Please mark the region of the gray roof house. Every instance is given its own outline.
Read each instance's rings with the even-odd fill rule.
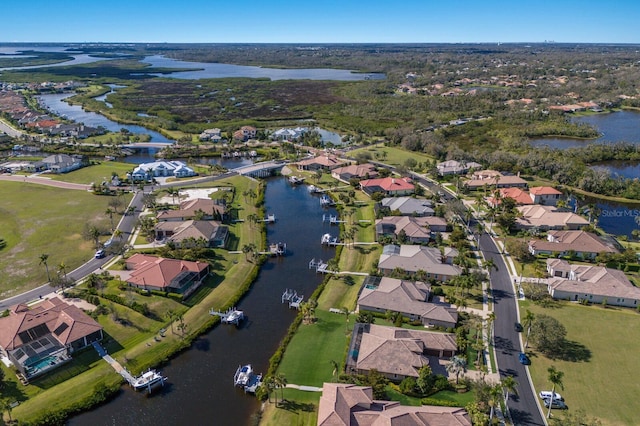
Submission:
[[[547,236],[547,240],[531,240],[529,243],[529,250],[532,255],[545,254],[550,255],[556,253],[565,256],[572,252],[584,259],[593,259],[600,253],[617,253],[620,251],[615,247],[615,242],[609,239],[605,240],[594,234],[579,230],[553,230],[548,232]]]
[[[463,174],[467,173],[471,169],[482,168],[482,165],[478,163],[472,161],[468,162],[452,160],[448,160],[437,164],[436,167],[438,171],[438,174],[442,176],[456,174]]]
[[[377,208],[379,210],[386,214],[385,211],[392,212],[396,211],[405,216],[434,216],[435,212],[432,207],[433,205],[430,200],[410,197],[390,197],[388,198],[383,198]]]
[[[557,259],[547,259],[547,270],[551,276],[547,281],[549,294],[554,298],[575,301],[585,300],[592,303],[605,303],[612,305],[637,308],[640,300],[640,288],[634,286],[625,275],[623,271],[599,266],[571,264],[565,260]]]
[[[376,220],[375,224],[376,228],[376,237],[378,240],[383,237],[388,236],[396,240],[402,231],[408,242],[415,244],[426,243],[431,239],[434,233],[439,232],[445,232],[447,227],[447,223],[445,219],[433,216],[424,217],[402,216],[389,216]]]
[[[427,302],[431,286],[422,282],[415,282],[384,277],[379,280],[366,280],[361,291],[357,304],[357,310],[364,310],[376,312],[383,312],[390,311],[397,312],[412,320],[420,320],[425,326],[439,326],[447,328],[454,328],[458,318],[457,311],[448,304],[432,303]]]
[[[439,249],[431,247],[412,245],[388,245],[383,248],[383,253],[380,257],[378,265],[379,271],[386,275],[392,272],[397,268],[401,269],[410,274],[414,274],[421,270],[426,272],[428,278],[432,278],[438,281],[447,281],[455,276],[460,275],[462,269],[453,264],[453,260],[458,254],[457,250],[450,248],[442,255]]]
[[[53,173],[66,173],[78,169],[82,166],[82,158],[79,156],[71,156],[64,154],[54,154],[56,155],[51,155],[41,160],[45,167]]]
[[[224,248],[229,238],[229,231],[227,226],[221,225],[218,221],[195,220],[190,220],[186,221],[165,221],[157,223],[155,227],[156,240],[164,240],[171,242],[180,247],[187,246],[201,240],[206,241],[206,246],[211,247]]]

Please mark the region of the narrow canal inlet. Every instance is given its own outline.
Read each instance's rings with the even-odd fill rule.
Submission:
[[[292,289],[308,298],[323,278],[307,267],[312,258],[328,260],[334,255],[335,249],[321,246],[320,241],[323,234],[329,232],[336,234],[338,228],[322,221],[323,214],[336,214],[334,210],[321,208],[318,196],[310,194],[306,185],[292,186],[283,176],[266,180],[265,209],[268,214],[274,214],[277,219],[275,224],[267,225],[267,242],[283,242],[287,244],[287,256],[270,259],[264,264],[258,277],[251,289],[238,305],[248,317],[242,328],[220,325],[196,340],[191,348],[175,358],[162,368],[162,373],[170,379],[164,389],[149,397],[125,387],[116,398],[92,411],[76,416],[69,421],[69,425],[171,425],[184,424],[247,425],[260,408],[256,398],[245,394],[233,385],[233,376],[239,365],[251,363],[255,371],[266,373],[269,359],[276,349],[297,313],[280,300],[284,289]]]

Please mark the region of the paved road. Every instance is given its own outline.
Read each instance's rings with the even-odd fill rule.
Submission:
[[[532,390],[525,366],[518,361],[518,354],[522,351],[519,333],[515,331],[514,324],[518,320],[516,301],[511,276],[502,256],[489,234],[485,233],[480,236],[480,248],[486,259],[492,259],[498,269],[491,269],[490,276],[496,319],[494,326],[494,342],[498,368],[501,378],[512,375],[518,383],[517,390],[519,396],[512,396],[508,403],[509,408],[514,425],[531,425],[544,426],[545,423],[537,403],[537,399]]]

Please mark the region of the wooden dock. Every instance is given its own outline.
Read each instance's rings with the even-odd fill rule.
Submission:
[[[288,303],[290,308],[299,309],[302,302],[305,296],[297,294],[297,291],[290,289],[285,289],[282,295],[282,303]]]
[[[333,246],[341,245],[342,244],[338,242],[338,237],[333,237],[331,234],[327,233],[321,237],[321,243],[322,245]]]
[[[276,221],[276,216],[274,214],[270,214],[265,218],[261,221],[268,223],[275,223]]]
[[[327,270],[328,264],[326,263],[321,259],[316,260],[314,257],[309,263],[309,269],[314,269],[315,267],[316,273],[324,273],[331,272]]]
[[[212,308],[209,312],[211,316],[216,315],[220,317],[222,323],[227,324],[231,324],[239,326],[240,322],[244,320],[245,316],[243,311],[239,310],[235,307],[231,307],[226,312],[216,311]]]
[[[340,223],[346,223],[346,221],[344,220],[339,220],[337,215],[326,215],[324,213],[322,219],[323,223],[329,222],[332,225],[336,225]]]

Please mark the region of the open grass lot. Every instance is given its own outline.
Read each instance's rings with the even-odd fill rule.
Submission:
[[[397,166],[404,165],[407,159],[414,159],[418,162],[433,161],[433,157],[427,155],[422,153],[409,151],[395,147],[389,147],[381,145],[375,145],[354,150],[350,153],[354,157],[363,152],[369,153],[374,161],[380,161],[386,164]]]
[[[68,173],[62,174],[46,174],[45,176],[50,177],[51,179],[73,183],[88,184],[94,183],[99,184],[105,180],[110,181],[112,174],[115,172],[121,179],[124,178],[127,172],[133,171],[135,164],[119,162],[112,161],[105,161],[78,169]]]
[[[547,370],[551,364],[564,373],[564,390],[560,390],[570,410],[583,409],[588,415],[598,417],[605,425],[638,425],[637,413],[640,413],[640,383],[637,379],[638,366],[637,355],[640,350],[640,315],[632,310],[612,308],[605,309],[600,306],[585,306],[560,302],[557,308],[543,308],[528,301],[520,303],[521,313],[528,309],[535,314],[544,314],[552,316],[562,323],[567,329],[567,339],[588,354],[588,359],[578,362],[551,360],[532,350],[531,354],[532,364],[529,369],[537,391],[550,389]],[[560,414],[556,412],[556,417],[561,418]]]
[[[97,196],[84,191],[70,190],[20,182],[0,182],[0,238],[6,239],[7,245],[0,253],[0,297],[5,298],[17,291],[36,287],[47,281],[47,277],[44,265],[39,265],[40,254],[49,254],[48,265],[51,274],[55,274],[62,261],[69,272],[91,258],[94,249],[93,242],[84,240],[82,236],[82,231],[86,223],[91,223],[107,229],[109,225],[108,215],[104,215],[111,197]]]

